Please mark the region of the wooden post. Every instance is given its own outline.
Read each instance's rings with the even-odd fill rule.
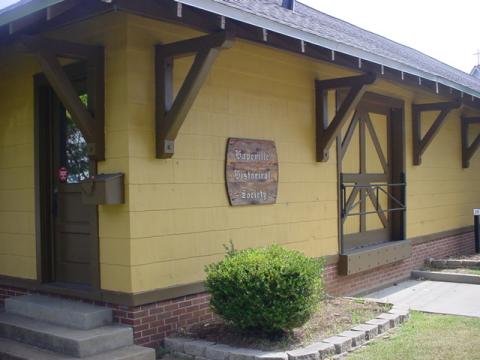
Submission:
[[[474,141],[469,146],[469,126],[472,124],[480,124],[480,117],[461,117],[461,132],[462,154],[462,168],[469,168],[470,164],[470,160],[480,147],[480,134],[476,137]]]
[[[344,78],[324,80],[315,80],[315,87],[316,115],[316,159],[323,162],[328,161],[329,155],[329,148],[348,119],[351,118],[357,106],[366,90],[366,85],[376,82],[376,75],[372,73],[362,75]],[[331,123],[328,126],[328,117],[327,92],[332,89],[346,88],[350,86],[347,96],[338,109]]]
[[[413,165],[421,165],[421,157],[437,134],[451,110],[459,108],[461,105],[461,101],[454,101],[452,102],[446,102],[423,104],[412,104],[412,122],[413,160]],[[421,113],[430,111],[441,111],[423,138],[421,136]]]
[[[156,71],[156,158],[171,158],[175,150],[174,143],[179,131],[212,67],[221,49],[229,48],[234,44],[231,37],[226,31],[205,36],[169,44],[156,46],[156,58],[155,63]],[[175,57],[188,55],[193,53],[197,55],[175,99],[173,99],[173,66]]]
[[[62,103],[69,112],[88,143],[89,155],[98,160],[104,160],[105,156],[104,111],[104,54],[103,47],[86,45],[68,42],[67,41],[22,35],[16,48],[20,51],[27,51],[35,54],[49,83]],[[88,108],[82,103],[70,80],[58,60],[57,56],[87,61],[88,72],[87,77]]]

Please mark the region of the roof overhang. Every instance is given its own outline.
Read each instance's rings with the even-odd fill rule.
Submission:
[[[226,4],[218,0],[173,0],[179,3],[213,14],[234,20],[300,41],[343,54],[395,70],[402,74],[402,79],[404,73],[448,87],[457,91],[461,94],[467,94],[480,99],[480,92],[436,74],[431,73],[407,64],[383,56],[339,41],[326,38],[305,30],[294,27],[279,20],[273,20],[263,15],[248,11],[243,8],[237,7],[233,3]],[[61,3],[68,0],[29,0],[14,4],[0,12],[0,26],[5,26],[25,17]],[[104,3],[113,9],[116,3],[106,0],[98,0],[98,3]]]
[[[477,97],[480,97],[480,92],[474,90],[440,76],[426,72],[407,64],[390,59],[374,53],[339,42],[324,38],[320,36],[265,17],[260,14],[253,13],[234,6],[230,3],[227,5],[221,2],[214,0],[174,0],[180,3],[222,16],[233,19],[274,32],[325,48],[352,56],[381,65],[391,68],[400,72],[406,73],[439,83],[463,93]]]
[[[65,1],[66,0],[38,0],[34,1],[30,1],[23,4],[21,3],[15,3],[8,7],[0,11],[0,26],[6,25],[16,20],[20,19],[24,17],[32,14],[36,12]]]

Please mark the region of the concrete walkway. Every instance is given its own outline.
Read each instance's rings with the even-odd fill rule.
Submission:
[[[364,297],[385,302],[392,303],[399,306],[404,306],[414,310],[436,313],[468,316],[475,317],[480,317],[480,285],[430,281],[409,280],[390,287],[369,294]]]

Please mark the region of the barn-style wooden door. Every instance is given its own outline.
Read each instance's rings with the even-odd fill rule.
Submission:
[[[344,130],[338,146],[341,223],[342,250],[348,250],[393,240],[400,240],[403,236],[403,215],[405,208],[404,196],[405,180],[403,174],[403,116],[399,116],[401,109],[395,108],[386,98],[371,94],[367,94],[357,108],[351,120]]]

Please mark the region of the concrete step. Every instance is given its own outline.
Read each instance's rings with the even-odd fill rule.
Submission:
[[[91,329],[102,326],[111,324],[113,320],[112,310],[108,308],[54,297],[36,294],[12,297],[5,300],[5,312],[19,315],[64,326],[82,329]]]
[[[131,328],[118,325],[110,325],[88,330],[75,329],[36,320],[14,314],[4,313],[0,313],[0,337],[6,338],[45,349],[64,354],[77,357],[85,357],[116,349],[133,344],[133,333]]]
[[[0,338],[0,360],[69,360],[78,359],[77,357],[73,357],[68,355],[60,354],[11,340],[3,338]],[[152,349],[133,345],[83,358],[83,360],[155,360],[155,351]]]
[[[411,274],[412,278],[417,279],[421,279],[433,281],[446,282],[450,282],[459,283],[480,285],[480,275],[468,274],[448,272],[424,271],[420,270],[414,270]]]

